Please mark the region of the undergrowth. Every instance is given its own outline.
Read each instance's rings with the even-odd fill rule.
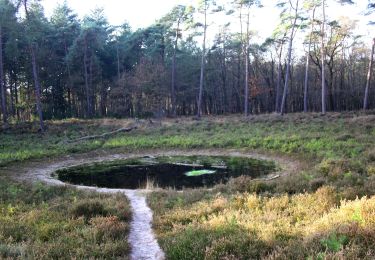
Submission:
[[[292,155],[311,160],[336,159],[343,158],[363,161],[368,158],[374,162],[375,153],[374,149],[375,143],[375,116],[370,115],[356,116],[342,114],[341,118],[335,114],[325,117],[321,117],[314,114],[306,115],[295,114],[283,117],[272,115],[255,117],[248,120],[242,120],[236,117],[208,118],[201,121],[193,121],[187,118],[179,121],[167,120],[159,124],[149,125],[145,123],[137,130],[127,133],[120,134],[104,140],[99,139],[76,143],[67,142],[79,137],[107,132],[120,127],[124,124],[130,124],[131,120],[108,123],[104,120],[93,120],[85,121],[81,120],[48,122],[49,130],[43,135],[29,128],[23,128],[19,129],[15,126],[6,132],[0,133],[0,165],[5,165],[17,161],[91,151],[97,149],[110,149],[117,148],[129,150],[154,149],[166,149],[175,148],[182,149],[205,148],[223,148],[256,149]],[[368,157],[363,157],[364,153]]]
[[[351,201],[339,199],[339,193],[332,187],[325,186],[312,193],[270,195],[251,193],[222,193],[217,190],[213,192],[201,191],[188,191],[183,194],[175,192],[157,192],[149,196],[149,202],[154,212],[154,226],[161,244],[166,253],[168,259],[375,259],[375,197],[365,197]]]
[[[118,258],[127,259],[130,249],[127,239],[131,214],[128,202],[124,196],[118,195],[101,195],[94,193],[89,193],[65,187],[49,187],[42,184],[29,185],[16,183],[7,179],[0,179],[0,259],[89,259]]]
[[[6,166],[12,163],[37,158],[56,157],[61,155],[98,150],[135,151],[147,149],[221,149],[256,150],[267,153],[281,154],[301,160],[306,166],[295,174],[269,182],[240,177],[210,190],[186,190],[182,193],[171,190],[154,192],[147,197],[154,212],[154,227],[159,241],[169,259],[375,259],[375,115],[371,113],[328,114],[325,118],[317,114],[296,114],[283,117],[275,115],[255,116],[245,120],[239,117],[211,117],[198,122],[188,118],[184,119],[163,120],[160,124],[142,123],[138,129],[129,133],[122,133],[103,140],[93,140],[77,143],[67,142],[79,137],[111,131],[132,121],[114,121],[110,124],[104,120],[48,122],[49,130],[43,136],[32,129],[19,129],[15,127],[0,134],[0,166]],[[0,203],[0,258],[113,258],[127,256],[129,249],[123,237],[126,233],[129,213],[128,204],[122,198],[84,193],[69,189],[23,186],[7,181],[1,186]]]

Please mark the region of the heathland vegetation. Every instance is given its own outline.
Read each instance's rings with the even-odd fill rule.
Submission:
[[[0,155],[4,173],[11,177],[9,170],[16,165],[26,165],[30,158],[34,161],[58,158],[62,156],[85,152],[126,153],[132,154],[141,151],[148,153],[176,150],[195,151],[234,151],[246,153],[251,151],[298,160],[301,165],[290,174],[271,181],[262,181],[243,178],[234,179],[227,184],[217,186],[210,190],[198,189],[179,192],[173,190],[152,192],[147,199],[154,212],[154,227],[161,245],[169,259],[238,259],[261,258],[277,259],[304,258],[319,259],[343,257],[373,259],[375,214],[374,192],[375,188],[375,143],[374,113],[363,113],[329,114],[323,117],[318,114],[295,114],[282,117],[275,115],[254,116],[244,119],[240,116],[212,117],[199,121],[188,118],[157,121],[107,120],[47,122],[49,133],[42,134],[30,125],[24,125],[23,130],[9,129],[1,134],[2,148]],[[8,178],[3,180],[4,186],[1,197],[2,214],[0,235],[2,246],[2,256],[58,256],[62,251],[54,251],[57,244],[79,256],[108,257],[126,254],[126,244],[127,224],[130,214],[125,201],[109,196],[82,193],[70,188],[47,187],[42,184],[23,186]],[[138,128],[128,133],[122,133],[100,140],[88,140],[75,144],[68,142],[79,137],[106,132],[138,123]],[[82,242],[67,243],[70,237]],[[23,223],[19,219],[35,218]],[[112,239],[99,240],[107,236]],[[103,247],[108,251],[96,250]],[[47,245],[39,248],[43,243]]]

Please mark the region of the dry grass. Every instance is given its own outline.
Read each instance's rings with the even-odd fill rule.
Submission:
[[[0,259],[79,259],[128,258],[130,248],[127,242],[127,237],[129,229],[128,225],[131,215],[128,202],[124,196],[116,195],[102,195],[78,191],[73,189],[54,187],[48,187],[41,184],[32,185],[18,184],[2,178],[0,186]]]
[[[242,193],[230,195],[217,194],[211,198],[202,200],[183,206],[175,206],[169,209],[159,210],[155,207],[156,200],[150,199],[156,213],[154,225],[161,243],[170,259],[254,259],[258,258],[279,259],[302,259],[332,258],[350,253],[353,258],[366,258],[371,259],[375,257],[375,252],[372,251],[375,246],[375,197],[358,199],[351,201],[340,201],[334,188],[330,187],[323,187],[313,193],[290,195],[282,195],[266,197],[254,194]],[[192,252],[187,250],[195,248]]]

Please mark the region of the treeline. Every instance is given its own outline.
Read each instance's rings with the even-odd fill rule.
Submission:
[[[43,9],[38,1],[24,0],[0,0],[0,63],[1,115],[5,125],[10,121],[27,121],[39,119],[43,129],[43,119],[110,117],[136,117],[208,114],[322,111],[323,100],[328,111],[358,110],[364,108],[375,108],[375,92],[371,88],[372,57],[371,50],[355,33],[356,22],[346,18],[336,21],[331,21],[320,13],[326,1],[301,0],[278,2],[281,14],[279,28],[262,44],[253,44],[252,30],[262,27],[251,23],[251,13],[262,4],[258,1],[237,0],[225,7],[216,6],[214,1],[204,0],[196,7],[177,6],[169,13],[147,28],[132,30],[128,24],[115,27],[109,24],[101,9],[95,9],[81,21],[65,3],[57,7],[49,20],[45,17]],[[239,24],[240,29],[235,31],[229,23],[213,28],[208,20],[218,14]],[[305,37],[304,43],[293,43],[297,32]],[[207,43],[207,34],[216,35],[213,42]],[[374,7],[370,2],[369,10]]]

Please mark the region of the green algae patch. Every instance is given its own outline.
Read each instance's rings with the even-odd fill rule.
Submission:
[[[216,170],[194,170],[192,171],[186,172],[185,175],[189,177],[201,176],[204,175],[215,174],[216,172]]]

